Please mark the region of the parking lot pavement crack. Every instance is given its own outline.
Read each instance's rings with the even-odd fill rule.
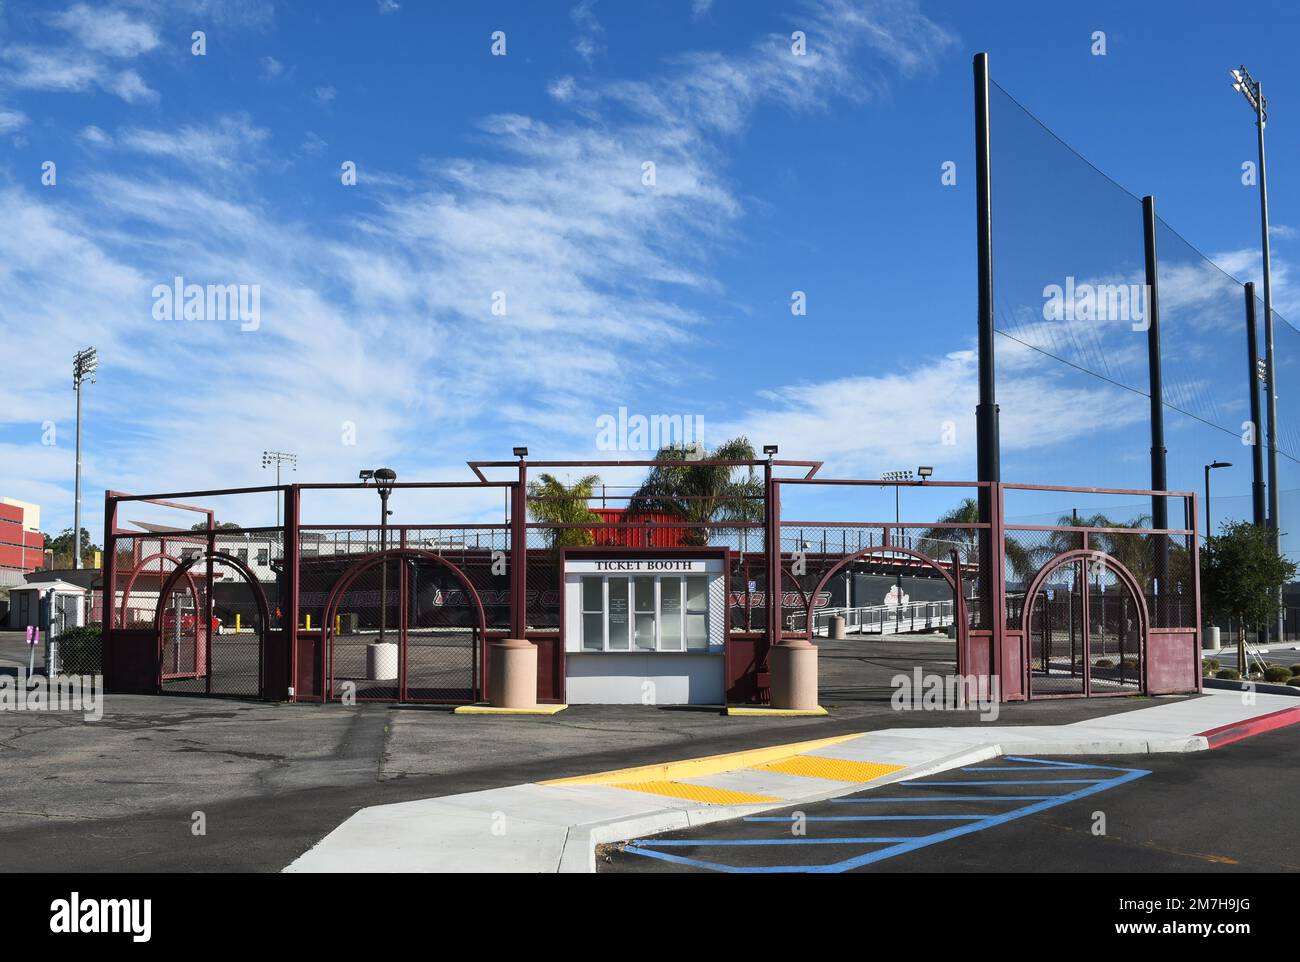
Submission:
[[[389,712],[386,707],[376,708],[357,708],[335,752],[335,761],[363,761],[373,766],[373,776],[376,781],[384,779],[384,766],[388,753],[388,744],[392,726]]]
[[[95,821],[96,817],[71,814],[61,814],[37,811],[7,810],[0,809],[0,816],[15,816],[34,817],[52,820],[70,820]]]

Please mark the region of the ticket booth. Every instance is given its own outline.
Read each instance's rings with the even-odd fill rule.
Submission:
[[[562,558],[564,591],[562,629],[565,649],[566,701],[571,704],[720,704],[724,703],[728,557],[725,549],[677,549],[630,552],[625,549],[568,549]]]

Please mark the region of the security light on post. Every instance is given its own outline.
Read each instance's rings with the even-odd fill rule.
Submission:
[[[1204,469],[1205,477],[1205,532],[1204,536],[1208,539],[1212,535],[1210,501],[1210,472],[1215,469],[1228,468],[1233,466],[1231,462],[1216,461],[1205,465]]]

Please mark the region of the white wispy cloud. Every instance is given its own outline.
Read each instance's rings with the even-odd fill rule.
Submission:
[[[82,128],[78,135],[79,139],[88,144],[95,146],[106,146],[112,143],[111,137],[100,127],[93,125],[89,125]]]
[[[12,109],[0,108],[0,135],[12,133],[24,127],[28,122],[28,117],[24,112]]]
[[[475,132],[491,151],[427,158],[417,171],[382,171],[358,157],[361,176],[349,199],[348,220],[332,232],[286,220],[246,182],[231,192],[226,174],[259,163],[271,135],[252,118],[239,115],[114,130],[112,148],[175,161],[147,177],[97,174],[85,181],[86,200],[37,197],[26,187],[0,192],[0,217],[15,228],[0,237],[0,297],[35,377],[21,387],[0,384],[0,419],[31,424],[49,416],[67,425],[66,354],[93,335],[101,352],[101,378],[89,397],[88,416],[130,426],[113,445],[97,445],[87,464],[87,482],[127,490],[261,481],[253,451],[291,446],[312,478],[354,477],[358,463],[397,459],[411,477],[446,467],[495,438],[527,434],[553,449],[594,445],[591,413],[608,410],[630,391],[682,386],[696,375],[681,364],[708,321],[692,303],[722,293],[711,262],[742,231],[745,206],[727,177],[727,151],[761,103],[818,111],[837,97],[870,97],[888,74],[921,70],[953,40],[906,2],[856,5],[830,0],[805,7],[796,26],[816,39],[805,58],[792,55],[787,36],[764,37],[732,54],[701,52],[679,58],[654,75],[611,82],[572,82],[565,120],[505,114],[482,118]],[[260,284],[263,322],[255,334],[218,322],[154,321],[149,291],[178,275],[197,282]],[[764,406],[794,423],[859,387],[846,383],[781,388]],[[0,468],[0,487],[15,494],[67,479],[62,467],[29,469]],[[357,446],[340,443],[347,424],[355,426]],[[646,161],[656,164],[654,185],[643,182]]]
[[[132,17],[123,11],[77,3],[53,18],[54,24],[75,35],[86,49],[117,57],[130,58],[152,50],[160,44],[154,25]]]
[[[96,87],[114,94],[129,103],[157,100],[159,94],[146,84],[136,70],[114,68],[96,55],[74,48],[39,48],[28,46],[13,46],[4,50],[3,57],[8,67],[0,77],[0,82],[19,89],[70,93],[82,92]]]
[[[119,132],[115,142],[121,148],[154,156],[166,157],[191,168],[227,171],[251,164],[269,137],[269,131],[253,124],[247,114],[222,116],[210,125],[186,125],[174,130],[131,128]]]

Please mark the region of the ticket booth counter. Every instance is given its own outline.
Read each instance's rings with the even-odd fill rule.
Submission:
[[[567,549],[562,559],[564,592],[562,627],[565,649],[567,702],[571,704],[643,704],[647,705],[718,704],[724,703],[728,552],[724,549],[674,549],[631,551],[627,549]]]

